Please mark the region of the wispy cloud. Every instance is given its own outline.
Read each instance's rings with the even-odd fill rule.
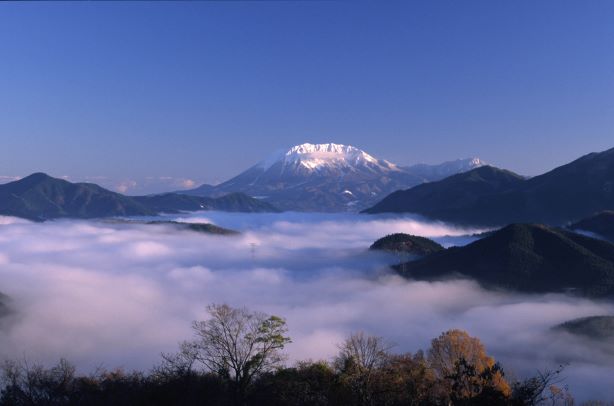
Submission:
[[[4,175],[0,175],[0,184],[12,182],[18,180],[22,178],[19,176]]]

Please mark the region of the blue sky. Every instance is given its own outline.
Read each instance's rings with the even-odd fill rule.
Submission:
[[[496,165],[533,176],[589,152],[614,148],[614,1],[551,1],[418,1],[390,2],[320,1],[114,2],[46,2],[0,3],[0,176],[22,176],[35,171],[111,182],[134,181],[142,186],[148,177],[213,182],[227,179],[276,150],[305,142],[335,142],[355,145],[376,156],[401,164],[430,163],[476,155]]]

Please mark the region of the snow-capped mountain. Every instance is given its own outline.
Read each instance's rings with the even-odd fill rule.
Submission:
[[[434,165],[424,164],[418,164],[402,168],[405,170],[429,181],[437,181],[458,173],[466,172],[488,164],[476,157],[473,158],[459,159],[453,161],[449,161],[439,164]]]
[[[455,161],[436,166],[429,173],[428,165],[404,168],[382,159],[378,159],[353,146],[330,143],[324,144],[314,144],[306,143],[274,154],[235,177],[217,186],[205,185],[183,193],[206,196],[218,196],[233,192],[242,192],[252,196],[264,199],[275,206],[284,210],[315,211],[356,211],[371,206],[393,191],[409,188],[424,182],[439,179],[438,175],[450,172],[456,173],[474,168],[471,163],[463,161]]]
[[[332,143],[324,144],[305,144],[295,146],[286,152],[274,154],[265,160],[257,164],[255,168],[260,168],[266,171],[277,165],[281,175],[288,172],[296,175],[315,176],[326,176],[346,171],[354,172],[363,170],[373,172],[400,171],[395,165],[385,160],[378,160],[365,152],[355,147]]]

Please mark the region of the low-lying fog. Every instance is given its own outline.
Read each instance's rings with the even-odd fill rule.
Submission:
[[[429,283],[404,280],[390,271],[387,265],[399,261],[394,256],[366,251],[376,238],[395,232],[405,232],[430,237],[446,245],[464,244],[474,239],[468,235],[482,230],[460,229],[416,219],[391,219],[357,215],[296,214],[236,214],[208,212],[168,218],[181,221],[208,222],[244,232],[239,236],[210,236],[159,225],[135,225],[96,221],[57,221],[38,224],[12,218],[0,218],[0,292],[9,295],[18,314],[3,323],[0,333],[0,356],[52,363],[62,356],[77,364],[83,373],[98,366],[147,369],[159,361],[159,353],[174,351],[178,342],[191,337],[190,321],[205,317],[205,306],[213,302],[241,306],[286,317],[293,342],[287,349],[291,359],[330,359],[337,351],[337,344],[351,332],[359,330],[386,337],[397,344],[396,351],[427,350],[430,340],[449,328],[461,328],[480,338],[508,372],[522,376],[569,361],[565,374],[572,393],[580,398],[614,399],[614,356],[575,338],[550,332],[550,327],[566,320],[589,315],[614,314],[614,304],[555,295],[535,296],[488,292],[467,281]]]

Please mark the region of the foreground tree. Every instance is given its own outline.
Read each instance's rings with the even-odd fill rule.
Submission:
[[[463,330],[450,330],[433,339],[428,355],[428,363],[440,379],[447,384],[446,390],[455,404],[462,404],[465,400],[478,398],[488,395],[491,399],[500,396],[501,400],[511,395],[511,389],[505,378],[502,370],[492,357],[488,356],[484,346],[478,338],[472,337]]]
[[[337,400],[338,388],[337,376],[333,368],[325,361],[314,362],[308,361],[298,362],[294,367],[278,369],[274,372],[262,375],[258,379],[250,393],[250,406],[325,406],[333,404],[345,404]]]
[[[75,381],[75,367],[63,358],[56,366],[48,369],[39,364],[30,364],[26,359],[20,362],[12,361],[5,361],[1,368],[3,385],[0,401],[1,404],[21,406],[22,405],[61,405],[67,403]]]
[[[285,345],[291,342],[290,338],[286,336],[287,330],[285,320],[279,317],[257,312],[251,312],[244,308],[233,308],[224,304],[220,305],[214,304],[207,308],[210,316],[209,320],[193,322],[193,328],[197,337],[195,341],[184,344],[183,352],[191,353],[196,361],[200,362],[207,370],[218,374],[229,381],[235,396],[235,403],[240,404],[245,402],[247,392],[255,377],[272,370],[281,365],[284,359],[282,352]]]
[[[362,331],[353,334],[344,341],[340,346],[340,352],[335,361],[336,368],[342,373],[342,378],[345,382],[349,386],[356,397],[359,404],[366,405],[374,404],[374,387],[376,379],[376,375],[387,363],[392,345],[388,343],[381,337],[365,335]]]
[[[385,365],[376,376],[377,380],[376,387],[376,404],[389,405],[417,406],[445,404],[445,400],[441,401],[440,384],[426,360],[421,350],[414,354],[407,353],[389,356]]]
[[[562,388],[558,386],[564,380],[561,375],[567,364],[561,364],[557,369],[547,369],[542,371],[538,371],[536,376],[524,380],[515,384],[513,390],[513,395],[519,404],[531,406],[546,404],[556,405],[560,404],[564,405],[573,404],[571,396],[567,391],[565,387]]]

